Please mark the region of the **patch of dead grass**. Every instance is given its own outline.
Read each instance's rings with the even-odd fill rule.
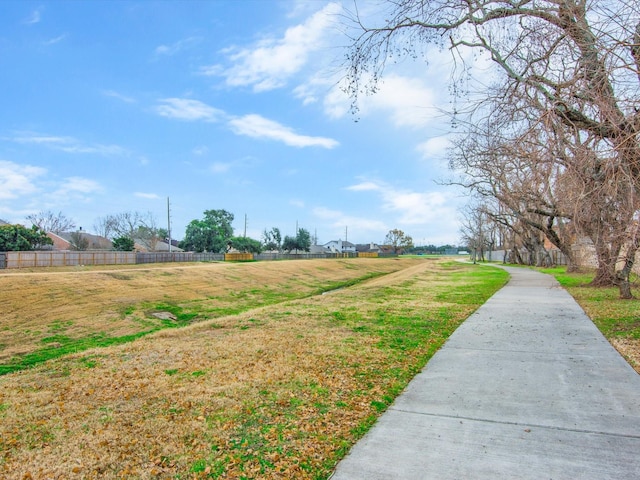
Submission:
[[[205,312],[199,320],[220,316],[215,313],[228,307],[239,308],[260,305],[266,291],[272,298],[281,295],[283,299],[308,295],[333,282],[343,282],[376,273],[387,273],[404,268],[411,260],[383,259],[351,259],[334,261],[308,260],[280,262],[189,264],[132,268],[99,268],[61,271],[57,269],[27,273],[20,271],[3,271],[0,275],[0,296],[2,303],[0,365],[15,356],[27,354],[43,347],[43,340],[60,334],[73,340],[99,334],[116,337],[135,334],[159,326],[160,322],[149,317],[149,310],[153,304],[163,303],[194,307]]]

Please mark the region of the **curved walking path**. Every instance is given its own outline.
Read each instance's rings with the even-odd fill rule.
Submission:
[[[612,347],[569,294],[552,277],[527,269],[506,267],[512,280],[462,324],[370,431],[338,465],[332,480],[520,479],[615,480],[640,479],[640,377]]]

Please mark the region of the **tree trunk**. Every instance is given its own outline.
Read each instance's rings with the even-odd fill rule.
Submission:
[[[633,267],[636,255],[640,247],[640,235],[638,235],[638,227],[636,227],[636,231],[633,240],[627,250],[624,261],[624,265],[622,269],[616,273],[616,280],[620,293],[620,299],[633,299],[634,297],[631,291],[630,275]]]
[[[594,279],[590,282],[589,286],[600,287],[607,287],[614,286],[616,281],[615,275],[615,271],[613,265],[609,265],[598,261],[598,265]]]
[[[629,277],[623,278],[623,275],[620,275],[621,278],[617,279],[620,296],[621,299],[633,299],[634,297],[631,291],[631,284],[629,280]]]
[[[524,265],[525,263],[522,258],[522,257],[518,248],[514,246],[512,249],[512,259],[513,263],[520,265]]]
[[[580,270],[579,266],[574,262],[570,261],[568,257],[567,258],[567,265],[566,272],[569,273],[578,273]]]
[[[596,274],[590,285],[596,287],[608,287],[616,285],[616,275],[615,266],[618,255],[614,255],[614,249],[619,253],[619,249],[606,246],[602,241],[598,240],[595,243],[597,262]]]

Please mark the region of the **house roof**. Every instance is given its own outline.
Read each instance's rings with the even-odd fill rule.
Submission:
[[[322,245],[311,245],[310,248],[310,253],[313,254],[325,253],[329,252],[329,248]]]
[[[378,245],[371,243],[367,244],[356,244],[356,251],[361,252],[378,252],[380,251],[380,247]]]
[[[169,244],[166,239],[162,240],[158,240],[155,242],[149,242],[142,239],[135,239],[136,250],[146,252],[154,251],[155,252],[169,252]],[[184,250],[178,247],[176,242],[172,241],[171,248],[172,252],[183,252]]]
[[[323,245],[326,245],[324,246],[331,244],[337,244],[341,243],[343,247],[354,247],[356,246],[352,243],[348,241],[336,240],[332,240]]]
[[[89,245],[88,246],[89,249],[110,249],[112,245],[111,241],[104,237],[97,235],[87,233],[83,231],[77,232],[61,232],[57,233],[48,232],[48,236],[56,236],[68,243],[72,243],[72,236],[79,233],[84,238],[88,241]]]

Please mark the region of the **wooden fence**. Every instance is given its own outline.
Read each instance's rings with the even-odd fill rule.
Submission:
[[[210,253],[180,252],[138,252],[136,255],[136,263],[140,264],[147,263],[187,262],[201,262],[224,261],[225,257],[224,254]]]
[[[300,259],[314,259],[371,257],[398,256],[389,254],[381,255],[375,253],[323,253],[319,254],[301,253],[294,254],[276,253],[251,254],[241,253],[218,254],[214,253],[176,252],[127,252],[105,251],[29,251],[27,252],[0,252],[0,269],[10,268],[56,267],[90,265],[110,265],[179,262],[245,261],[285,260]]]
[[[4,268],[56,267],[84,265],[105,265],[136,264],[136,252],[96,251],[28,251],[26,252],[6,252],[3,254],[4,258]]]

